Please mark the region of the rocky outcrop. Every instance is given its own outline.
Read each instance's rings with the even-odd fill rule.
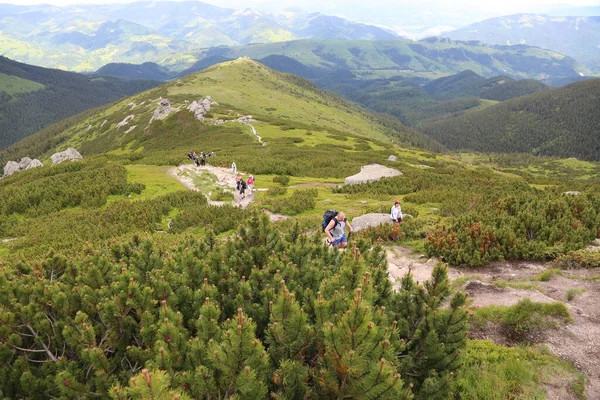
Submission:
[[[4,173],[3,177],[9,176],[17,172],[34,168],[44,166],[40,161],[36,159],[32,159],[28,157],[23,157],[19,162],[13,161],[8,161],[4,168]]]
[[[235,121],[243,123],[255,122],[257,121],[253,119],[252,115],[247,115],[240,117]]]
[[[19,164],[19,168],[20,170],[24,170],[27,169],[27,168],[32,161],[32,159],[28,157],[24,157],[20,160]]]
[[[217,104],[212,100],[211,96],[206,96],[205,98],[197,101],[193,101],[187,108],[189,111],[193,113],[198,120],[203,121],[205,120],[205,114],[211,110],[211,106]]]
[[[179,108],[172,107],[171,102],[167,99],[162,99],[154,112],[152,117],[150,121],[150,125],[154,120],[163,120],[169,116],[173,112],[179,111]]]
[[[378,213],[371,213],[356,217],[352,220],[351,224],[354,230],[355,231],[359,231],[369,227],[373,227],[381,225],[387,223],[391,223],[391,219],[390,214]]]
[[[6,165],[4,167],[4,173],[3,177],[6,177],[11,175],[15,173],[16,172],[20,171],[19,164],[18,162],[12,161],[8,161]]]
[[[28,170],[34,168],[42,167],[43,165],[41,161],[37,159],[33,159],[27,166],[25,169]]]
[[[197,119],[201,121],[205,121],[204,113],[205,115],[206,111],[202,105],[203,104],[196,102],[198,101],[194,101],[186,108],[191,112],[192,112]]]
[[[355,175],[345,178],[345,184],[357,184],[376,181],[386,177],[390,177],[402,175],[400,171],[377,164],[373,164],[361,167],[361,172]]]
[[[116,129],[118,129],[127,125],[131,119],[132,120],[134,117],[134,115],[129,115],[123,119],[118,125],[117,123]]]
[[[52,163],[52,165],[55,165],[61,163],[65,161],[75,161],[83,159],[82,155],[75,149],[73,148],[68,148],[67,150],[53,154],[51,157]]]

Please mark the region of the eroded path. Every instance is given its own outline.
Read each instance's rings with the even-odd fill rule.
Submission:
[[[222,168],[209,165],[201,166],[196,166],[192,164],[185,164],[171,169],[169,172],[185,186],[190,189],[196,191],[200,191],[206,194],[209,204],[218,206],[229,204],[240,207],[245,208],[254,200],[254,194],[246,192],[246,197],[242,199],[236,189],[236,180],[235,176],[230,169]],[[211,191],[206,192],[203,188],[197,186],[194,179],[200,177],[209,180],[217,187],[221,188],[225,191],[233,194],[234,198],[232,201],[215,201],[210,199]]]
[[[468,294],[473,307],[482,307],[493,305],[510,306],[525,298],[544,303],[559,301],[565,303],[574,321],[555,330],[549,330],[534,338],[535,343],[546,345],[553,354],[574,364],[586,377],[586,395],[588,399],[600,399],[600,271],[585,269],[565,270],[553,275],[546,281],[539,280],[539,274],[551,268],[549,264],[541,262],[504,261],[494,263],[478,268],[449,268],[449,278],[459,284]],[[435,259],[428,259],[420,255],[414,255],[410,249],[400,246],[386,246],[389,273],[396,289],[399,287],[399,280],[411,269],[415,280],[422,282],[429,279],[435,263]],[[548,399],[576,399],[566,386],[548,387]],[[514,345],[510,340],[495,332],[477,332],[477,338],[489,339],[501,344]],[[579,293],[571,299],[567,300],[567,293],[576,289]]]
[[[245,198],[241,199],[239,193],[235,190],[236,184],[235,176],[230,169],[208,165],[198,167],[192,164],[186,164],[170,169],[169,173],[182,183],[185,186],[191,190],[203,192],[206,196],[209,204],[217,206],[228,204],[246,209],[254,200],[256,189],[251,192],[247,189]],[[211,192],[206,190],[195,183],[195,178],[208,179],[213,185],[233,194],[234,198],[232,201],[215,201],[210,199]],[[263,213],[267,214],[272,222],[277,222],[289,218],[288,216],[279,214],[272,213],[267,210],[263,210]]]

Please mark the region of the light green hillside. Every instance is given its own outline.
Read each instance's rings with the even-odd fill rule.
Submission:
[[[219,103],[233,106],[250,114],[273,115],[283,120],[300,121],[307,125],[313,125],[384,141],[390,141],[382,129],[366,120],[358,109],[310,87],[303,88],[298,86],[298,81],[282,79],[283,75],[248,59],[239,59],[213,67],[199,74],[184,78],[185,86],[178,83],[169,86],[168,95],[185,96],[191,98],[199,93],[210,95]]]
[[[13,95],[23,93],[31,92],[43,89],[45,86],[39,83],[35,82],[15,76],[0,73],[0,92],[4,92],[9,95]]]

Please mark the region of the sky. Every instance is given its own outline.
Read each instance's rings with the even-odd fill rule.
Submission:
[[[325,3],[321,0],[280,0],[276,1],[270,0],[204,0],[205,2],[224,7],[241,8],[273,9],[275,5],[280,9],[300,6],[304,9],[315,9],[334,8],[338,9],[364,7],[386,10],[398,9],[405,5],[415,4],[414,0],[370,0],[366,2],[362,0],[329,0]],[[500,1],[480,0],[424,0],[417,3],[447,8],[449,4],[456,8],[467,8],[471,7],[482,8],[492,11],[504,13],[521,12],[527,10],[534,10],[552,3],[558,3],[575,6],[600,5],[600,0],[561,0],[554,2],[546,0],[504,0]],[[57,5],[82,4],[127,3],[132,0],[0,0],[0,3],[23,4],[40,4],[40,3]]]

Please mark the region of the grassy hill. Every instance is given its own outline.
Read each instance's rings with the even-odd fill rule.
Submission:
[[[452,149],[467,149],[486,152],[521,152],[562,157],[573,157],[589,160],[600,160],[600,139],[598,135],[598,128],[600,121],[597,111],[600,106],[600,78],[571,84],[566,86],[514,99],[480,110],[470,111],[455,119],[423,124],[421,127],[424,132]]]
[[[16,62],[0,56],[0,148],[4,148],[30,135],[55,122],[78,113],[89,108],[96,107],[118,99],[158,85],[157,81],[129,81],[107,77],[89,77],[73,73],[37,67]]]
[[[200,73],[190,75],[117,103],[89,119],[80,120],[68,129],[63,129],[55,133],[60,136],[61,148],[73,146],[79,149],[85,154],[96,154],[125,148],[132,152],[138,151],[143,157],[151,144],[163,155],[160,161],[155,153],[144,160],[153,164],[178,159],[185,150],[193,142],[192,137],[182,136],[182,143],[174,143],[164,149],[163,134],[148,136],[148,129],[166,133],[170,137],[183,129],[176,124],[172,130],[168,121],[149,124],[160,98],[168,98],[173,106],[180,109],[179,117],[190,121],[191,126],[218,132],[219,127],[207,127],[195,121],[192,114],[184,110],[187,105],[203,96],[209,95],[220,104],[211,111],[212,117],[224,120],[231,120],[235,114],[250,114],[259,121],[255,126],[265,141],[297,143],[291,147],[315,151],[323,151],[341,155],[347,150],[352,149],[368,140],[384,143],[395,142],[410,146],[440,150],[441,146],[420,133],[404,126],[390,118],[378,117],[340,98],[320,90],[304,79],[277,72],[249,59],[240,59],[216,65]],[[19,144],[23,148],[16,153],[39,152],[47,140],[59,140],[54,136],[42,132]],[[240,124],[227,125],[227,129],[246,133],[250,129]],[[134,116],[125,128],[117,129],[116,125],[130,115]],[[244,152],[227,144],[227,151],[232,155],[238,152],[244,158]],[[280,154],[269,162],[283,162],[287,156]],[[243,135],[248,145],[255,146],[251,135]],[[350,142],[343,138],[348,135],[355,137]],[[263,150],[267,155],[270,151],[267,145]],[[374,146],[383,150],[384,144]],[[8,150],[14,154],[16,147]],[[126,133],[130,127],[136,127]],[[195,130],[191,127],[184,130]],[[30,145],[37,149],[26,147]]]
[[[407,397],[513,398],[515,393],[543,397],[548,386],[583,396],[588,378],[569,364],[526,344],[528,333],[559,329],[571,320],[566,304],[524,301],[509,307],[470,307],[462,290],[467,279],[476,279],[468,269],[459,270],[460,279],[448,281],[449,267],[407,257],[405,263],[431,268],[433,284],[420,283],[408,276],[395,284],[389,280],[387,257],[408,249],[466,268],[500,260],[549,260],[560,256],[561,266],[576,262],[594,268],[598,253],[583,250],[600,232],[599,164],[524,156],[489,157],[471,154],[444,155],[425,150],[442,148],[417,132],[315,88],[305,80],[272,70],[254,61],[239,58],[62,121],[0,152],[0,160],[36,157],[47,163],[44,167],[18,172],[0,182],[0,395],[7,398],[60,397],[64,398],[151,397],[207,398],[215,394],[246,399],[360,397],[366,390],[379,400]],[[214,189],[217,177],[200,168],[174,168],[187,162],[188,150],[217,152],[207,162],[227,168],[235,161],[239,171],[256,175],[254,202],[247,208],[210,206],[204,194],[184,187],[175,177],[188,179],[213,199],[223,196]],[[349,250],[340,253],[323,245],[320,225],[325,209],[344,210],[350,220],[366,213],[387,212],[394,199],[402,199],[403,212],[412,216],[399,226],[388,224],[351,234]],[[343,185],[344,179],[372,162],[401,170],[402,175],[362,185]],[[480,336],[488,327],[509,334],[514,348],[468,338],[467,331]],[[48,156],[71,145],[82,152],[85,160],[48,166]],[[209,94],[216,103],[201,122],[185,107]],[[531,284],[518,280],[490,284],[522,290],[563,274],[549,269]],[[270,224],[264,210],[287,215],[290,219]],[[172,111],[166,118],[150,121],[158,108]],[[250,113],[254,121],[235,122]],[[581,192],[578,196],[564,194],[568,189]]]

